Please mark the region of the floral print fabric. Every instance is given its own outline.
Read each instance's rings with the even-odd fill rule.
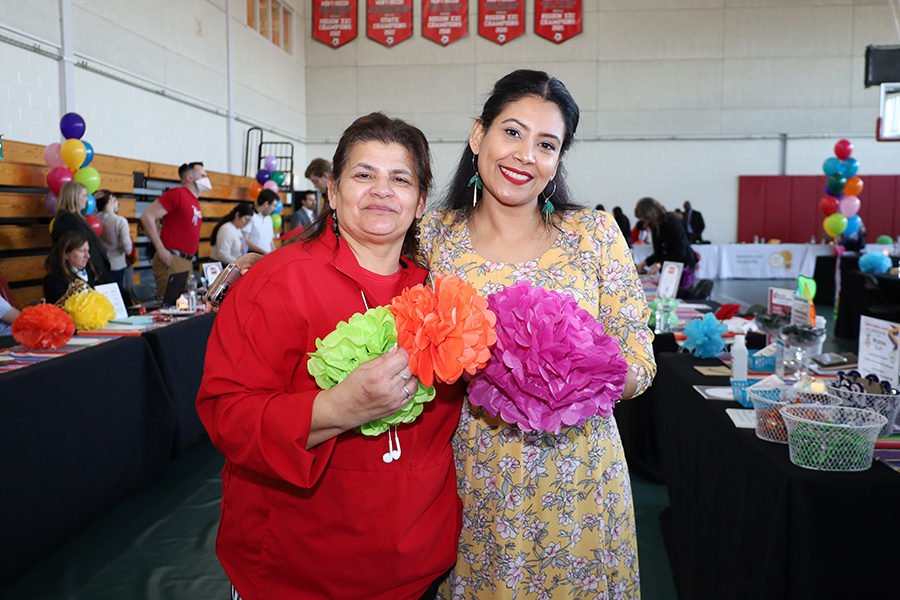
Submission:
[[[525,432],[465,402],[453,442],[459,490],[464,510],[457,565],[438,597],[446,599],[504,598],[527,599],[575,598],[636,599],[640,597],[638,558],[630,480],[615,419],[595,416],[579,427],[564,428],[560,434]],[[454,212],[432,211],[420,224],[423,255],[434,274],[454,274],[474,285],[484,296],[527,278],[534,285],[568,294],[604,324],[607,333],[618,336],[624,357],[639,383],[637,394],[647,389],[655,374],[651,333],[646,324],[649,315],[644,295],[628,246],[609,213],[583,210],[564,213],[560,232],[553,246],[541,257],[523,263],[506,264],[487,261],[475,253],[469,238],[467,219]]]

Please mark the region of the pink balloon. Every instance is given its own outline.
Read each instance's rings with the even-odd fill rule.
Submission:
[[[44,152],[44,158],[47,165],[52,169],[59,167],[67,167],[61,156],[61,143],[52,143],[47,145]]]
[[[278,191],[278,185],[275,181],[271,180],[267,180],[263,185],[263,189],[267,189],[277,193]]]
[[[840,213],[849,218],[857,214],[860,208],[860,200],[855,196],[846,196],[841,200],[839,209]]]
[[[58,202],[58,196],[49,190],[45,196],[45,206],[47,210],[51,215],[55,217],[57,213],[56,206]]]

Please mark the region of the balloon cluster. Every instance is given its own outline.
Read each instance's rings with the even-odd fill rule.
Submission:
[[[100,176],[95,168],[88,166],[93,160],[94,150],[88,142],[82,140],[86,127],[84,119],[76,113],[67,113],[60,119],[60,132],[66,140],[62,143],[52,143],[45,147],[44,158],[50,170],[47,176],[47,185],[50,191],[45,195],[45,206],[51,215],[56,216],[58,195],[63,185],[73,180],[85,186],[88,192],[87,203],[82,212],[94,231],[99,235],[102,228],[100,220],[92,214],[95,210],[96,204],[93,194],[100,187]]]
[[[277,156],[269,155],[264,158],[264,167],[257,172],[255,181],[250,185],[248,192],[255,202],[263,189],[268,189],[277,193],[285,178],[284,172],[277,170],[278,164]],[[284,220],[280,214],[283,208],[283,202],[279,199],[271,215],[273,223],[273,227],[276,231],[280,229]]]
[[[851,235],[860,229],[862,221],[858,214],[860,203],[858,196],[863,188],[863,180],[856,175],[859,168],[858,160],[852,158],[853,146],[849,140],[841,139],[834,147],[835,157],[830,157],[823,162],[823,170],[827,178],[826,189],[827,195],[820,200],[820,209],[826,216],[823,226],[826,233],[836,239],[840,234]]]

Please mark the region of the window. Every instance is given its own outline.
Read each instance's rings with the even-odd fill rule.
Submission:
[[[292,10],[281,0],[247,0],[247,25],[289,54],[292,54],[291,41]]]

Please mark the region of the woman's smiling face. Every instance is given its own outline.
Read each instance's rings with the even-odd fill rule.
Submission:
[[[477,167],[484,185],[484,199],[496,201],[506,205],[521,205],[533,203],[554,176],[559,162],[562,142],[565,132],[565,125],[561,112],[555,103],[545,101],[535,96],[527,96],[506,106],[486,131],[479,121],[473,127],[470,147],[477,156]]]

